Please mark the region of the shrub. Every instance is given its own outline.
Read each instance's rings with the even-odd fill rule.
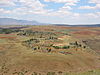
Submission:
[[[83,48],[86,48],[86,46],[83,46]]]
[[[47,75],[55,75],[55,72],[48,72]]]
[[[69,49],[71,47],[69,46],[64,46],[61,48],[65,49]]]
[[[56,49],[60,49],[62,47],[56,46],[52,46]]]

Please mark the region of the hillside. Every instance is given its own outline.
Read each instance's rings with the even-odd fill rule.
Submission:
[[[100,54],[98,53],[99,46],[96,45],[100,45],[100,41],[96,44],[89,44],[94,41],[90,41],[92,40],[100,40],[99,36],[100,32],[99,33],[100,28],[94,27],[89,27],[91,28],[85,27],[73,27],[55,26],[29,26],[28,28],[24,28],[12,29],[14,28],[6,29],[1,29],[0,32],[0,75],[38,75],[36,74],[43,75],[93,75],[99,75],[100,73]],[[87,32],[87,34],[83,34],[86,32]],[[98,47],[98,48],[95,48],[95,46]],[[86,43],[84,42],[87,41]]]

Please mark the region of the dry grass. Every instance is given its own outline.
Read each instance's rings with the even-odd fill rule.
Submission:
[[[18,72],[22,72],[26,71],[28,72],[24,75],[30,75],[34,72],[40,73],[55,72],[60,72],[58,71],[65,72],[82,72],[90,70],[92,70],[100,68],[100,60],[98,60],[99,56],[96,55],[87,51],[85,50],[87,49],[75,51],[74,49],[69,49],[64,51],[71,52],[72,54],[65,55],[60,53],[45,53],[35,52],[25,46],[24,47],[21,43],[21,41],[29,39],[29,37],[21,37],[16,35],[16,37],[15,39],[11,39],[3,38],[5,39],[0,39],[0,74],[3,75],[1,74],[8,75],[13,75],[13,73]],[[65,42],[63,43],[72,42],[76,40],[80,41],[81,37],[80,39],[74,38],[75,35],[71,36],[73,37],[64,36],[60,37],[59,38]],[[57,29],[63,30],[61,29],[67,29],[67,26],[66,28],[64,27],[59,27],[51,26],[51,28],[47,26],[44,26],[43,30],[49,31]],[[40,27],[36,27],[38,26],[32,28],[34,31],[34,29],[39,30]],[[89,75],[87,74],[81,74],[84,75]],[[71,28],[70,26],[70,29],[74,29],[74,28]],[[76,29],[77,29],[76,27],[75,30]],[[80,29],[79,27],[78,29]],[[2,43],[3,41],[3,45]]]

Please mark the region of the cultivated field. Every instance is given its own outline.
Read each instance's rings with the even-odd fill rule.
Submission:
[[[100,75],[100,27],[73,27],[55,26],[33,26],[21,27],[17,28],[12,26],[6,28],[4,27],[0,29],[0,75]]]

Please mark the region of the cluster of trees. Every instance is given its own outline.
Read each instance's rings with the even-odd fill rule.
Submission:
[[[52,36],[51,36],[50,35],[48,39],[49,39],[53,40],[58,38]]]
[[[51,52],[51,48],[50,47],[46,47],[48,46],[44,44],[44,45],[40,43],[40,40],[39,39],[35,39],[31,38],[31,39],[25,41],[24,40],[22,44],[25,46],[29,47],[30,48],[35,51],[36,50],[45,50],[45,52]]]
[[[56,39],[57,41],[56,35],[54,33],[50,32],[34,31],[30,30],[23,30],[23,31],[18,34],[18,35],[25,36],[30,36],[34,37],[28,40],[24,41],[23,40],[23,45],[28,47],[32,49],[33,50],[42,50],[47,52],[51,52],[51,48],[49,48],[53,46],[49,43],[48,44],[42,43],[42,42],[54,40]]]
[[[0,29],[0,34],[9,34],[14,32],[18,32],[22,30],[17,29]]]
[[[79,48],[86,48],[86,46],[84,46],[76,41],[74,43],[70,43],[70,45],[66,46],[68,45],[62,46],[52,46],[56,49],[64,49],[75,48],[76,52],[78,49]]]
[[[70,45],[72,45],[76,50],[77,52],[78,48],[86,48],[86,46],[84,46],[76,41],[74,43],[70,43]]]
[[[34,38],[30,39],[25,41],[23,41],[23,45],[24,45],[28,47],[33,49],[34,50],[40,49],[40,47],[35,46],[37,47],[33,47],[33,45],[40,42],[40,40],[36,39],[32,39]]]
[[[56,49],[69,49],[71,47],[69,46],[52,46]]]
[[[17,35],[21,35],[22,37],[22,35],[25,36],[29,35],[33,35],[35,33],[31,30],[23,30],[23,31],[17,34]]]
[[[37,31],[28,30],[24,30],[22,31],[16,35],[27,36],[33,36],[37,38],[44,38],[46,40],[52,40],[57,39],[57,37],[55,33],[49,32]]]
[[[51,52],[51,49],[46,49],[47,48],[47,44],[41,43],[41,41],[49,41],[53,40],[55,43],[55,39],[57,42],[57,34],[52,33],[52,32],[38,31],[26,30],[24,30],[17,35],[31,36],[35,37],[25,41],[24,42],[26,45],[27,46],[31,48],[33,49],[31,50],[41,50],[39,49],[43,50],[42,49],[44,50],[45,49],[47,52]],[[74,42],[69,44],[70,45],[60,46],[54,46],[52,45],[48,48],[52,47],[56,49],[63,49],[76,48],[74,49],[78,50],[78,48],[86,48],[86,46],[84,46],[77,41]],[[36,46],[36,44],[40,44],[39,45]],[[45,44],[43,46],[41,44]],[[67,35],[68,35],[68,34],[67,33]],[[43,49],[43,48],[44,48],[44,49]]]
[[[41,41],[38,39],[32,39],[34,38],[30,39],[23,42],[30,44],[33,43],[39,43]]]
[[[28,30],[24,30],[20,33],[19,34],[19,35],[23,35],[26,36],[24,35],[28,36],[39,35],[41,35],[42,38],[42,35],[49,35],[47,34],[52,35],[56,35],[54,33],[48,32],[38,31]]]

